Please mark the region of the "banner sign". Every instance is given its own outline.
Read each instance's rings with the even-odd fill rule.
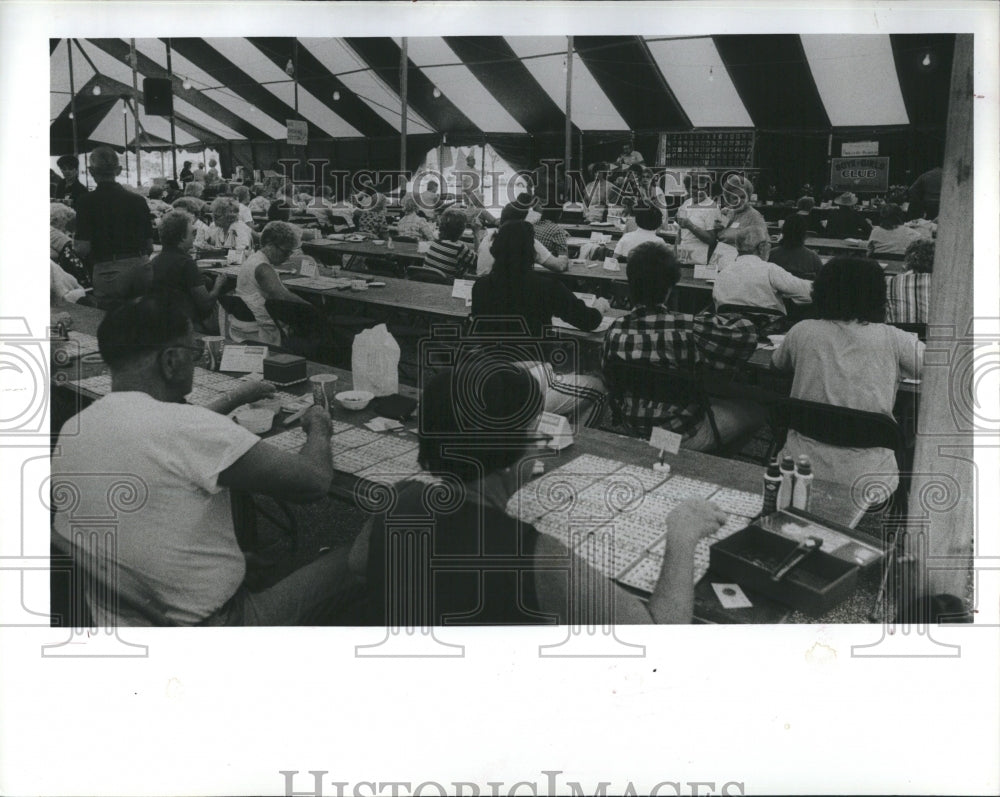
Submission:
[[[879,145],[877,141],[858,141],[856,142],[845,142],[841,144],[841,157],[853,157],[878,156]]]
[[[831,164],[831,186],[836,191],[884,192],[888,189],[889,157],[856,157],[854,158],[833,158]]]
[[[308,141],[308,125],[306,121],[290,119],[286,121],[287,127],[287,143],[290,145],[307,145]]]

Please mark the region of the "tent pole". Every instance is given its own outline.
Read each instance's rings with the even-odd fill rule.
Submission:
[[[568,35],[567,40],[566,70],[565,130],[565,144],[564,167],[565,190],[567,198],[571,187],[570,175],[572,154],[572,75],[573,53],[573,37]]]
[[[400,138],[400,170],[405,172],[407,167],[407,144],[408,90],[408,72],[407,68],[408,54],[408,44],[407,37],[402,37],[401,44],[400,69],[401,103]]]
[[[298,41],[296,37],[293,41],[293,73],[294,95],[294,109],[297,117],[299,114],[299,96],[298,65]]]
[[[173,109],[173,104],[171,103],[170,125],[173,180],[176,181],[178,176],[177,167],[176,138],[175,133],[175,121]],[[173,81],[172,62],[172,51],[170,37],[165,40],[168,77]]]
[[[126,181],[129,182],[128,148],[127,145],[128,132],[127,134],[127,105],[124,94],[122,98],[123,104],[123,138],[126,174]]]
[[[72,40],[67,38],[67,50],[69,71],[70,93],[70,107],[72,126],[72,150],[74,157],[78,157],[78,132],[76,115],[75,94],[75,86],[72,51]]]
[[[138,119],[139,113],[137,75],[136,62],[137,64],[137,57],[134,38],[130,40],[130,62],[132,71],[133,95],[136,101],[134,125],[135,131],[135,152],[137,172],[137,185],[141,185],[141,161],[139,153],[139,123]]]

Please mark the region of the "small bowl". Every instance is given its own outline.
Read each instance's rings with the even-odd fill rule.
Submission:
[[[378,239],[374,239],[373,241],[372,239],[372,244],[377,246],[381,246],[386,244],[385,240]]]
[[[358,411],[365,409],[374,397],[374,394],[368,391],[362,391],[353,390],[341,392],[335,395],[335,400],[347,410]]]
[[[233,413],[232,417],[243,427],[256,434],[263,434],[270,430],[273,424],[274,417],[274,413],[267,409],[255,408],[244,406]]]

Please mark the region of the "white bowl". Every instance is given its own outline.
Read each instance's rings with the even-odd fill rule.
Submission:
[[[357,411],[365,409],[369,403],[374,398],[374,394],[368,391],[362,391],[352,390],[342,392],[335,395],[335,400],[348,410]]]
[[[270,430],[273,424],[274,412],[267,409],[256,408],[244,406],[234,412],[232,416],[243,427],[256,434],[263,434]]]

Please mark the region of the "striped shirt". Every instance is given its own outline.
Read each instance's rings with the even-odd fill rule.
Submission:
[[[397,231],[398,235],[412,237],[418,240],[424,240],[433,241],[436,237],[434,229],[425,219],[414,213],[401,217],[397,223]]]
[[[460,277],[467,271],[475,267],[476,257],[475,252],[468,245],[461,241],[446,241],[440,240],[432,243],[424,258],[424,265],[438,269],[450,277]]]
[[[756,329],[749,319],[705,313],[696,316],[670,312],[664,304],[649,308],[640,306],[613,323],[606,335],[601,362],[606,365],[612,356],[636,364],[663,363],[674,366],[701,365],[712,370],[727,370],[745,362],[755,351],[758,337]],[[629,424],[646,432],[654,425],[661,425],[670,430],[682,434],[692,433],[705,416],[697,404],[682,406],[633,399],[625,395],[623,410]]]
[[[908,271],[890,278],[887,283],[887,306],[886,317],[887,323],[927,323],[929,314],[930,274]]]

